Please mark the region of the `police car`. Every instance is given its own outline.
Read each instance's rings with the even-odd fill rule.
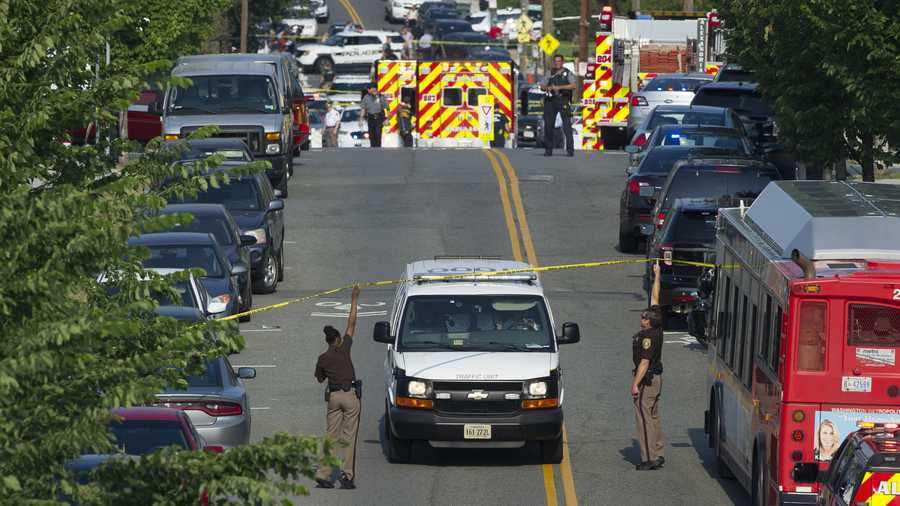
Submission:
[[[300,45],[296,50],[296,59],[305,71],[314,71],[320,73],[325,69],[338,70],[361,69],[367,71],[382,56],[384,43],[388,43],[394,51],[402,50],[402,38],[397,32],[376,31],[372,30],[358,31],[345,30],[330,37],[322,43]]]
[[[562,433],[564,393],[558,346],[580,341],[579,325],[565,322],[558,336],[550,308],[538,278],[526,263],[484,258],[438,257],[409,264],[396,294],[390,321],[377,322],[374,331],[374,340],[389,345],[385,365],[386,396],[384,425],[388,459],[392,462],[407,462],[414,441],[427,442],[433,448],[519,448],[532,441],[540,445],[543,461],[556,464],[562,457]]]
[[[821,469],[818,462],[799,463],[794,466],[792,477],[797,483],[820,483],[816,504],[824,506],[843,506],[900,504],[900,426],[896,423],[878,423],[863,421],[858,423],[860,430],[850,434],[834,454],[827,469]]]

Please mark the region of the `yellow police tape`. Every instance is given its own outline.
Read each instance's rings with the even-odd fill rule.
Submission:
[[[598,261],[535,267],[504,269],[487,272],[475,272],[438,276],[429,276],[427,281],[445,281],[521,273],[534,273],[591,268],[617,265],[646,263],[663,259],[655,258]],[[403,279],[395,279],[351,284],[292,299],[231,315],[220,319],[222,321],[234,320],[243,317],[282,308],[314,299],[339,293],[357,286],[361,288],[395,285],[413,280]],[[672,259],[672,263],[683,265],[712,268],[717,266],[714,264]]]

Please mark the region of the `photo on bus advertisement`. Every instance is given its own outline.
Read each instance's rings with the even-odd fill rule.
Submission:
[[[827,411],[816,411],[815,423],[816,429],[814,436],[814,454],[817,461],[830,461],[846,437],[851,433],[858,430],[858,422],[863,421],[879,423],[900,423],[900,409],[888,409],[866,410],[851,408],[835,408]]]

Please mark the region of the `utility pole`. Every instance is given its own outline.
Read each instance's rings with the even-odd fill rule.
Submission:
[[[547,34],[553,35],[553,17],[554,13],[553,8],[553,0],[542,0],[542,33],[546,35]],[[546,57],[542,57],[544,63],[543,68],[546,72]]]
[[[590,15],[589,0],[581,0],[580,7],[579,38],[579,62],[587,62],[588,50],[588,29],[590,25]]]
[[[693,0],[683,0],[683,11],[689,12],[693,12],[694,10],[694,4]]]
[[[519,43],[517,48],[519,55],[519,72],[525,74],[527,79],[529,66],[528,65],[528,53],[530,49],[529,45],[521,43]],[[529,0],[520,0],[520,8],[522,12],[521,16],[528,16],[528,10]]]
[[[241,9],[240,32],[240,53],[248,53],[248,46],[247,42],[248,35],[249,13],[249,0],[241,0]]]
[[[641,5],[639,4],[641,4],[640,0],[631,0],[631,6],[632,10],[636,12],[640,11]]]

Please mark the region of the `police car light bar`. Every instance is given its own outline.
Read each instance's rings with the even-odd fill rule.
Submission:
[[[861,429],[897,429],[900,425],[900,424],[896,423],[879,423],[868,421],[857,421],[857,427]]]
[[[413,276],[413,280],[418,283],[431,282],[445,282],[468,281],[501,281],[524,282],[530,283],[537,280],[537,275],[534,273],[510,274],[495,274],[487,273],[483,274],[473,273],[471,274],[468,273],[464,274],[436,275],[426,275],[418,274]]]

